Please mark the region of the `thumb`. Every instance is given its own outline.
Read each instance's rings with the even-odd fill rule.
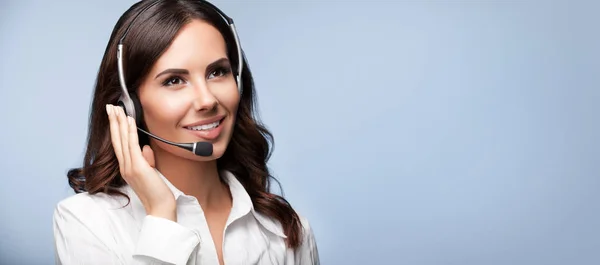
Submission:
[[[142,154],[143,156],[150,166],[154,168],[155,166],[155,161],[153,152],[149,145],[145,145],[142,150]]]

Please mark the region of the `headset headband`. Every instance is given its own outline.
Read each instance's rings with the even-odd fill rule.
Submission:
[[[127,27],[122,36],[119,40],[117,48],[117,55],[119,79],[122,91],[119,101],[122,102],[128,115],[136,118],[135,107],[130,96],[126,85],[123,64],[123,58],[122,54],[123,50],[123,42],[131,27],[140,15],[160,2],[162,0],[157,0],[147,6],[134,17]],[[239,39],[233,20],[222,12],[222,11],[212,4],[204,0],[200,0],[199,2],[217,13],[229,27],[232,33],[236,45],[238,60],[238,66],[236,78],[239,93],[241,94],[243,89],[242,82],[243,56]]]

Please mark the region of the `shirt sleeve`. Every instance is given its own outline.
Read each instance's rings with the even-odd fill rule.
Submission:
[[[186,264],[193,251],[199,247],[200,239],[198,233],[175,222],[166,219],[148,215],[144,219],[141,230],[132,255],[122,251],[127,247],[119,245],[111,234],[112,230],[98,218],[103,215],[91,216],[79,213],[77,207],[69,207],[59,204],[54,212],[53,225],[55,248],[55,264],[60,265],[91,264],[147,265],[152,264]],[[87,212],[96,212],[92,210]]]
[[[295,255],[295,265],[320,265],[320,261],[317,244],[315,238],[314,233],[307,219],[301,217],[301,221],[303,228],[303,239]]]
[[[134,253],[133,257],[139,260],[155,260],[167,262],[169,264],[186,264],[191,254],[200,242],[200,236],[196,231],[189,229],[177,223],[167,219],[147,215],[144,220],[136,249]]]

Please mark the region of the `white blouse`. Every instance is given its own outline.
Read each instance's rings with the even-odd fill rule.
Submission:
[[[55,242],[56,264],[73,265],[78,264],[121,264],[125,265],[142,264],[184,264],[219,265],[217,253],[203,212],[195,197],[187,195],[176,188],[159,172],[175,196],[177,205],[177,222],[162,218],[146,215],[144,207],[135,193],[128,185],[120,189],[131,198],[131,202],[126,206],[127,200],[121,196],[111,196],[101,193],[93,195],[82,193],[71,196],[59,202],[53,215],[53,225]],[[245,189],[232,173],[223,170],[222,175],[227,182],[232,195],[233,205],[225,227],[222,249],[225,265],[243,264],[270,265],[278,264],[297,265],[316,265],[320,264],[315,237],[305,217],[300,217],[304,230],[300,247],[295,251],[286,247],[284,233],[279,222],[255,211],[251,200]]]

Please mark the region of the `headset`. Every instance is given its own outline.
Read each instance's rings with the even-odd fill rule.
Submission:
[[[139,127],[143,119],[142,109],[141,104],[138,98],[134,93],[130,94],[126,85],[123,64],[123,42],[131,27],[139,16],[152,7],[164,0],[158,0],[148,5],[137,14],[127,27],[122,36],[119,40],[117,48],[117,55],[119,79],[121,88],[121,94],[117,104],[122,107],[127,115],[135,119],[138,130],[155,139],[171,145],[179,147],[192,152],[196,155],[207,157],[212,155],[213,151],[213,147],[212,143],[208,142],[182,143],[177,143],[166,140],[144,130]],[[234,72],[239,93],[242,94],[243,87],[242,82],[242,73],[244,58],[239,39],[233,20],[212,4],[204,0],[199,0],[200,4],[219,15],[230,29],[235,43],[235,47],[237,51],[238,63],[237,73]]]

